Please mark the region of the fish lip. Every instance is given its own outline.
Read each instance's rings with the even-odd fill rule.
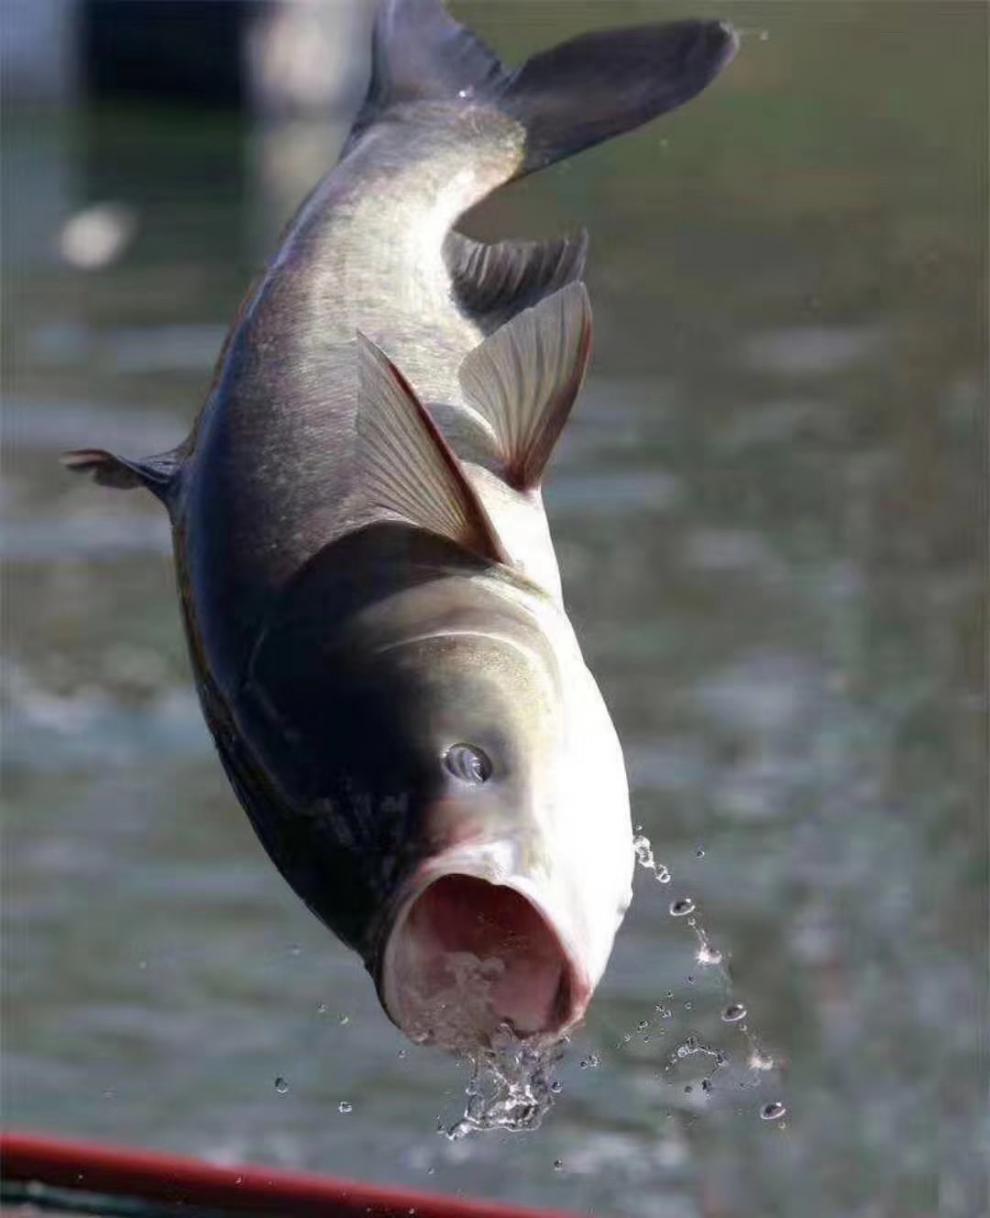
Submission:
[[[539,891],[539,887],[526,877],[505,874],[473,845],[467,848],[459,846],[423,863],[402,887],[392,906],[392,913],[382,927],[375,980],[381,1004],[391,1021],[402,1031],[400,1005],[390,983],[394,974],[393,963],[401,929],[415,904],[434,883],[443,878],[461,876],[486,881],[494,886],[507,888],[524,898],[536,912],[556,940],[567,970],[564,1002],[558,1002],[552,1025],[525,1037],[529,1042],[552,1043],[557,1041],[583,1019],[594,988],[576,945]]]

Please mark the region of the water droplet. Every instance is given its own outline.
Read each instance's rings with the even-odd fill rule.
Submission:
[[[558,1080],[553,1080],[550,1085],[550,1089],[552,1093],[559,1094],[563,1089],[563,1084]]]
[[[671,903],[669,907],[669,912],[671,916],[678,917],[685,916],[693,913],[696,907],[694,901],[690,898],[682,898]]]
[[[342,1114],[348,1114],[352,1112],[352,1104],[345,1100],[343,1100],[338,1103],[338,1111]]]
[[[687,983],[694,984],[695,979],[693,975],[687,975],[686,978]]]
[[[786,1107],[778,1101],[765,1104],[760,1111],[761,1119],[768,1121],[777,1120],[786,1114]]]
[[[631,1039],[631,1033],[623,1033],[623,1043],[628,1043]]]
[[[435,1167],[431,1166],[427,1168],[427,1174],[430,1175],[434,1175],[435,1173]]]
[[[688,1002],[684,1002],[684,1009],[687,1010],[692,1010],[692,1003]]]
[[[707,1079],[703,1079],[701,1082],[701,1089],[705,1092],[710,1092],[712,1088],[711,1080]]]
[[[397,1055],[400,1060],[406,1058],[406,1051],[403,1047],[403,1049],[399,1049]]]
[[[724,1022],[731,1023],[738,1022],[746,1017],[747,1013],[747,1009],[744,1005],[736,1003],[737,1004],[731,1004],[724,1009],[721,1017]]]
[[[639,1022],[637,1026],[639,1031],[646,1031],[649,1026],[648,1020],[644,1019]]]
[[[697,858],[701,858],[705,857],[706,852],[703,847],[698,847],[695,852]]]
[[[684,1086],[684,1092],[689,1094],[693,1092],[693,1087],[690,1083]]]
[[[638,834],[633,841],[633,846],[637,861],[640,865],[650,869],[654,868],[654,858],[651,844],[645,836]]]
[[[302,950],[300,946],[295,944],[291,944],[289,948],[289,954],[294,957],[300,956]]]
[[[600,1063],[600,1058],[596,1053],[592,1052],[579,1063],[581,1069],[594,1069],[599,1067]]]
[[[277,1076],[274,1081],[275,1090],[280,1094],[284,1094],[288,1092],[289,1088],[288,1084],[284,1077],[280,1076]]]
[[[349,1023],[349,1016],[345,1014],[341,1014],[338,1018],[338,1022],[341,1026],[345,1025]]]
[[[563,1167],[563,1162],[559,1159],[555,1159],[553,1165],[555,1171],[561,1171]]]
[[[234,1181],[235,1185],[240,1185],[243,1181],[243,1177],[241,1176],[237,1176]]]
[[[668,1019],[672,1017],[672,1013],[671,1009],[661,1004],[657,1004],[656,1009],[659,1014],[661,1019]]]
[[[721,963],[723,959],[722,952],[706,942],[701,945],[696,955],[696,959],[699,964],[706,965],[716,965]]]
[[[325,1015],[328,1011],[328,1007],[326,1003],[320,1002],[317,1008],[317,1013],[321,1015]]]

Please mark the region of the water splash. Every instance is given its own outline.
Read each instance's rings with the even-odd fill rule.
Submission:
[[[496,1129],[520,1132],[538,1128],[560,1090],[553,1076],[553,1070],[561,1058],[566,1040],[550,1044],[538,1038],[520,1038],[509,1025],[503,1024],[493,1038],[491,1045],[471,1052],[468,1056],[472,1063],[472,1073],[466,1089],[467,1103],[462,1118],[449,1127],[439,1126],[439,1130],[451,1141],[459,1140],[474,1132]]]
[[[746,1048],[745,1064],[753,1077],[748,1085],[760,1086],[760,1075],[774,1069],[777,1064],[773,1056],[765,1052],[757,1037],[747,1023],[748,1012],[745,1005],[735,1000],[733,979],[722,951],[713,944],[698,915],[697,904],[691,897],[683,897],[668,904],[668,912],[672,917],[683,918],[697,940],[695,959],[699,965],[716,970],[725,1004],[721,1013],[723,1023],[731,1025],[734,1031],[743,1038]],[[659,882],[666,883],[671,879],[669,869],[656,863],[652,845],[638,825],[633,844],[638,864],[653,872]],[[696,1052],[710,1052],[713,1056],[718,1055],[714,1070],[727,1063],[729,1056],[713,1049],[698,1048],[696,1038],[691,1037],[675,1051],[672,1062]],[[655,1007],[661,1019],[671,1017],[670,1008],[662,1003]],[[705,850],[699,846],[694,852],[698,859],[705,857]],[[711,1091],[710,1074],[703,1089]],[[684,1009],[690,1011],[693,1004],[685,1002]],[[671,1000],[673,993],[669,990],[666,997]],[[690,983],[694,978],[690,975],[687,979]]]
[[[653,874],[658,883],[665,884],[670,883],[671,877],[669,869],[663,864],[656,861],[651,843],[647,837],[641,833],[637,833],[633,841],[633,846],[637,862]]]

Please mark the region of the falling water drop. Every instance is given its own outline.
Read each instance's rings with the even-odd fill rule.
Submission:
[[[328,1011],[328,1005],[324,1002],[320,1002],[317,1008],[317,1013],[321,1015],[325,1015]]]
[[[563,1164],[561,1159],[555,1159],[553,1165],[555,1171],[561,1171],[563,1168]]]
[[[761,1108],[760,1113],[761,1119],[768,1121],[778,1120],[786,1114],[786,1107],[778,1101],[774,1101],[766,1104]]]
[[[723,956],[721,951],[713,947],[706,941],[700,946],[696,956],[697,962],[702,965],[717,965],[722,963]]]
[[[637,836],[632,840],[637,862],[643,867],[653,873],[656,880],[662,884],[670,883],[670,871],[665,865],[656,861],[651,844],[648,838],[638,832],[640,827],[637,827]]]
[[[671,916],[680,917],[693,913],[696,907],[694,901],[690,898],[682,898],[671,903],[669,907],[669,912]]]
[[[277,1076],[274,1081],[275,1091],[280,1094],[285,1094],[288,1092],[289,1088],[288,1084],[284,1077],[280,1076]]]
[[[723,1011],[721,1018],[725,1023],[735,1023],[740,1021],[746,1017],[747,1013],[747,1009],[744,1005],[737,1003],[728,1005]]]
[[[342,1114],[348,1114],[352,1112],[352,1104],[345,1100],[343,1100],[338,1103],[338,1111]]]
[[[349,1023],[349,1016],[345,1014],[342,1014],[338,1016],[338,1021],[341,1026],[345,1025]]]

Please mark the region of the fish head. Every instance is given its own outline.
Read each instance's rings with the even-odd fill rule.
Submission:
[[[383,653],[399,675],[397,685],[415,692],[415,712],[408,723],[412,750],[434,768],[435,782],[418,815],[416,849],[382,919],[372,967],[386,1012],[412,1039],[461,1049],[490,1039],[504,1024],[521,1036],[555,1040],[582,1018],[605,965],[630,895],[632,857],[627,788],[621,752],[601,696],[582,661],[568,623],[555,606],[513,603],[477,587],[442,590],[441,597],[459,606],[435,615],[429,630],[404,637]]]
[[[275,830],[268,812],[255,826],[283,874],[318,916],[363,956],[387,1013],[412,1039],[458,1050],[485,1043],[506,1023],[520,1036],[556,1039],[581,1019],[604,968],[630,895],[633,860],[626,779],[616,733],[563,612],[550,598],[506,587],[504,581],[470,570],[429,579],[378,598],[352,616],[345,631],[321,627],[319,614],[292,618],[262,646],[252,669],[255,703],[263,705],[268,728],[255,732],[266,770],[282,792]],[[318,603],[340,605],[333,593]]]

